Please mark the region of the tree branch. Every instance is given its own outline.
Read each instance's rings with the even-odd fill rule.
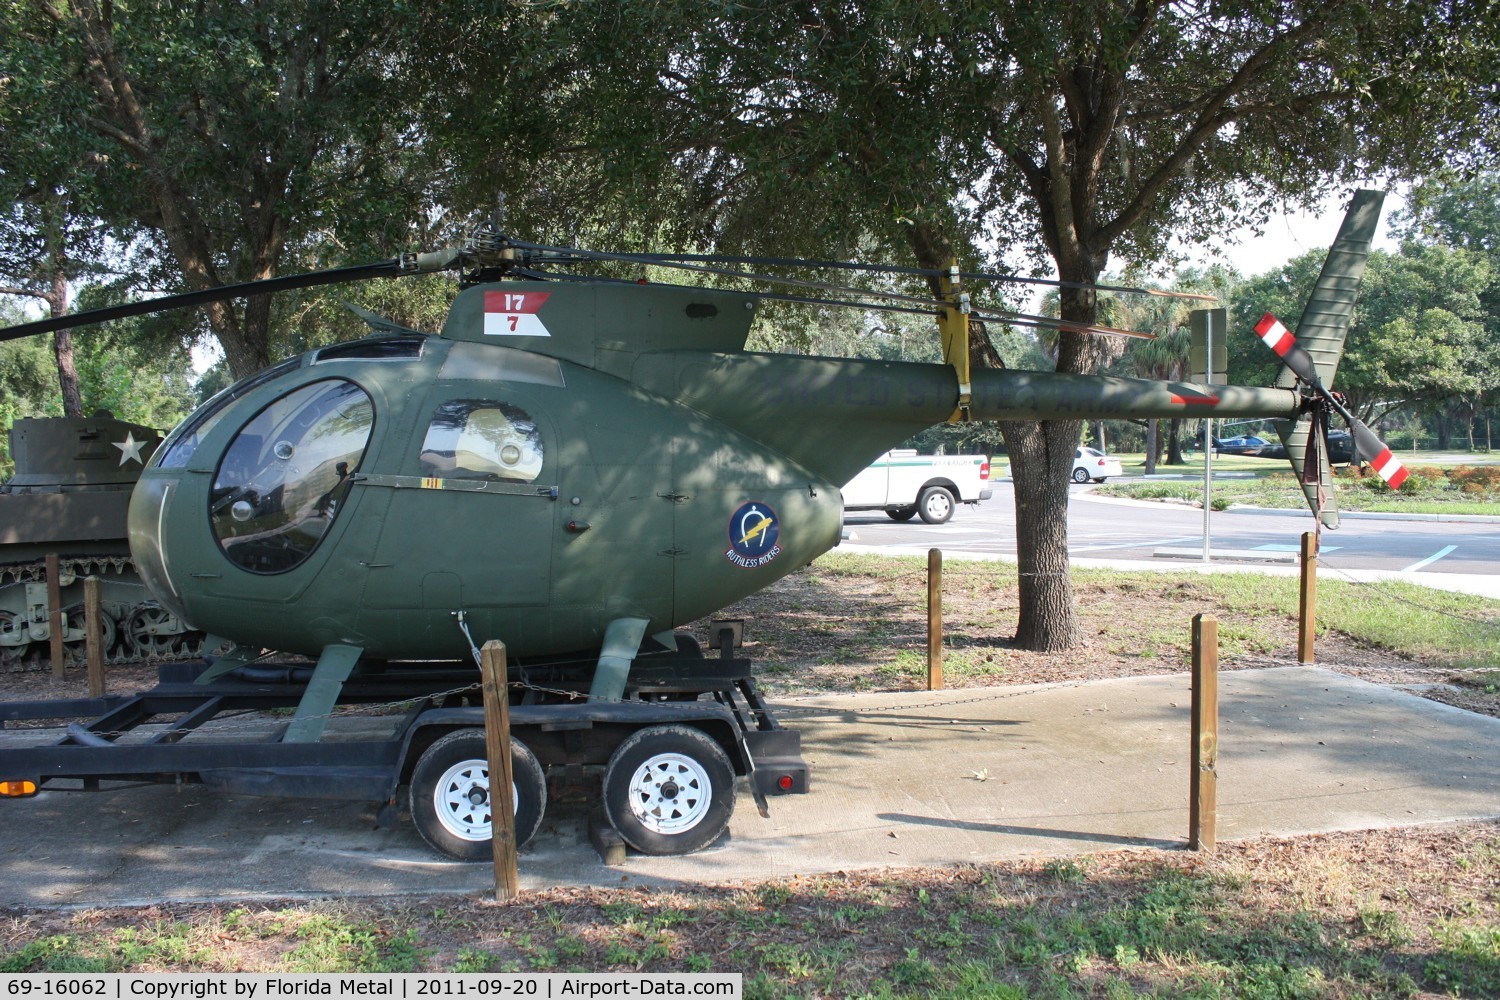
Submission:
[[[1100,227],[1094,235],[1094,243],[1107,247],[1143,218],[1158,195],[1179,174],[1186,163],[1218,129],[1237,118],[1240,112],[1230,105],[1231,100],[1259,79],[1275,57],[1312,35],[1321,25],[1328,12],[1342,6],[1342,0],[1331,0],[1317,12],[1286,33],[1276,35],[1244,61],[1234,75],[1207,100],[1197,121],[1170,156],[1140,185],[1133,198],[1112,221]]]

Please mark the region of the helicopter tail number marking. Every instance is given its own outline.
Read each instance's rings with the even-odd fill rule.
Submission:
[[[550,333],[538,315],[538,311],[550,296],[551,292],[524,292],[490,291],[485,293],[484,334],[489,336],[550,337]]]

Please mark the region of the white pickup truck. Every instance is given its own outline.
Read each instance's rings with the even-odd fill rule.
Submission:
[[[948,456],[922,456],[910,448],[889,451],[842,488],[844,510],[884,510],[893,520],[906,521],[918,514],[928,524],[943,524],[951,518],[957,503],[976,503],[993,495],[989,485],[989,458],[982,455]]]

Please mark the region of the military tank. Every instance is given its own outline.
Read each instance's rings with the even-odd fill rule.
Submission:
[[[124,662],[195,655],[203,637],[153,600],[135,574],[128,548],[126,517],[133,485],[163,437],[154,429],[114,418],[107,410],[86,418],[19,418],[10,431],[11,452],[16,464],[15,476],[0,486],[0,670],[23,670],[44,665],[50,658],[51,613],[46,572],[47,556],[58,555],[64,645],[70,660],[84,658],[84,578],[96,575],[101,581],[104,644],[107,661]]]

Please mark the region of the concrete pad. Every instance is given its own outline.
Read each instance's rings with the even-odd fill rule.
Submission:
[[[706,852],[671,859],[631,855],[624,867],[604,867],[588,843],[581,806],[551,806],[537,841],[519,860],[524,889],[560,884],[702,883],[871,867],[972,862],[1029,856],[1061,856],[1123,846],[1164,849],[1184,847],[1187,833],[1189,687],[1186,675],[1019,688],[826,696],[782,701],[777,712],[801,733],[813,773],[811,795],[772,799],[770,820],[760,818],[743,787],[729,834]],[[493,884],[490,865],[448,862],[427,851],[407,821],[394,830],[375,830],[370,810],[356,805],[247,798],[203,789],[152,786],[95,793],[47,792],[35,799],[0,802],[0,906],[93,906],[178,899],[257,899],[296,896],[484,891]],[[1218,833],[1223,839],[1500,817],[1500,721],[1315,668],[1293,667],[1222,673]]]

